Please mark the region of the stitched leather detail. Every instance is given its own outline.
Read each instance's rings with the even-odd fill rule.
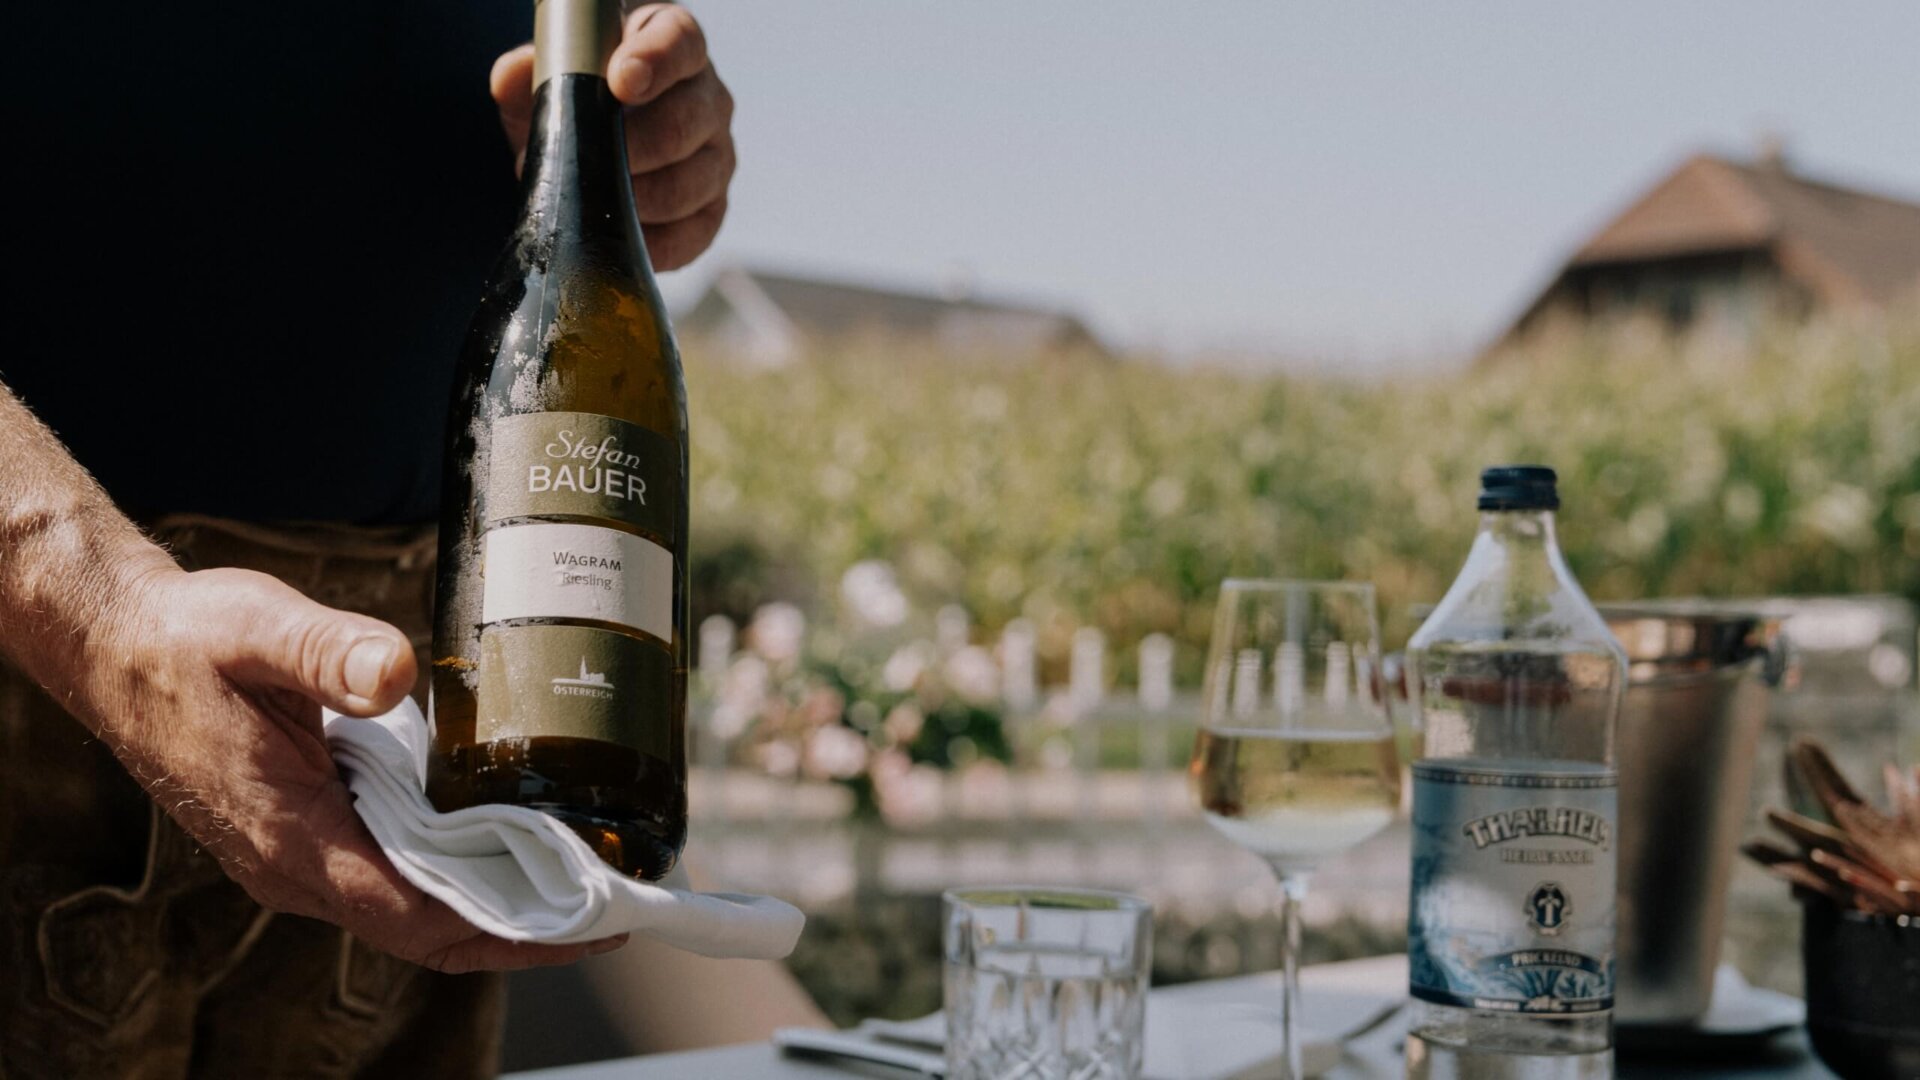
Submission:
[[[38,930],[38,944],[49,1000],[105,1028],[126,1016],[143,995],[158,981],[163,960],[157,912],[139,906],[137,897],[111,886],[94,886],[57,901],[42,914]]]
[[[335,1004],[349,1013],[371,1019],[389,1012],[406,993],[414,979],[422,969],[412,964],[376,950],[343,931],[335,992]]]
[[[145,903],[152,889],[163,843],[162,823],[157,809],[150,813],[147,867],[140,883],[132,890],[109,885],[90,886],[51,903],[40,916],[37,929],[37,944],[49,1000],[106,1028],[125,1015],[158,978],[164,959],[159,908]]]

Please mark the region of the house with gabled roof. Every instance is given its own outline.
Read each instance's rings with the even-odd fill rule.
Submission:
[[[1014,301],[984,299],[961,287],[942,295],[736,266],[721,270],[698,299],[674,320],[676,327],[747,360],[775,367],[793,361],[809,348],[871,338],[925,346],[954,356],[987,355],[1027,356],[1059,351],[1108,356],[1106,348],[1080,317],[1070,311]]]
[[[1715,319],[1746,323],[1764,317],[1799,316],[1828,311],[1873,311],[1920,301],[1920,202],[1809,178],[1791,169],[1776,145],[1748,163],[1704,153],[1691,157],[1630,204],[1577,250],[1501,339],[1504,345],[1552,323],[1650,315],[1676,329]]]

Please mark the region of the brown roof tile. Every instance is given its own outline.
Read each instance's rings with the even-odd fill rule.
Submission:
[[[1588,241],[1570,261],[1569,266],[1621,262],[1698,252],[1770,249],[1785,271],[1828,303],[1886,303],[1920,285],[1920,204],[1806,179],[1773,162],[1743,164],[1708,155],[1692,157]]]

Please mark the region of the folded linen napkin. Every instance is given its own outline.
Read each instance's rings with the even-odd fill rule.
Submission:
[[[356,809],[390,860],[410,882],[445,903],[482,931],[514,941],[581,943],[629,932],[644,934],[689,951],[716,958],[782,958],[792,951],[803,925],[802,913],[785,902],[768,897],[690,891],[680,869],[656,885],[625,877],[599,859],[581,838],[555,819],[531,808],[487,804],[447,813],[437,812],[423,794],[429,738],[422,712],[409,699],[389,713],[367,720],[325,712],[324,727],[333,757],[355,798]]]

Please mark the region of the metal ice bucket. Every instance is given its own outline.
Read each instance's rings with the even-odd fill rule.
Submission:
[[[1729,877],[1748,809],[1758,739],[1768,708],[1768,697],[1785,673],[1786,661],[1777,621],[1753,612],[1695,602],[1653,602],[1599,607],[1629,655],[1629,677],[1615,746],[1620,779],[1616,1020],[1627,1025],[1684,1025],[1707,1012],[1719,954]]]

